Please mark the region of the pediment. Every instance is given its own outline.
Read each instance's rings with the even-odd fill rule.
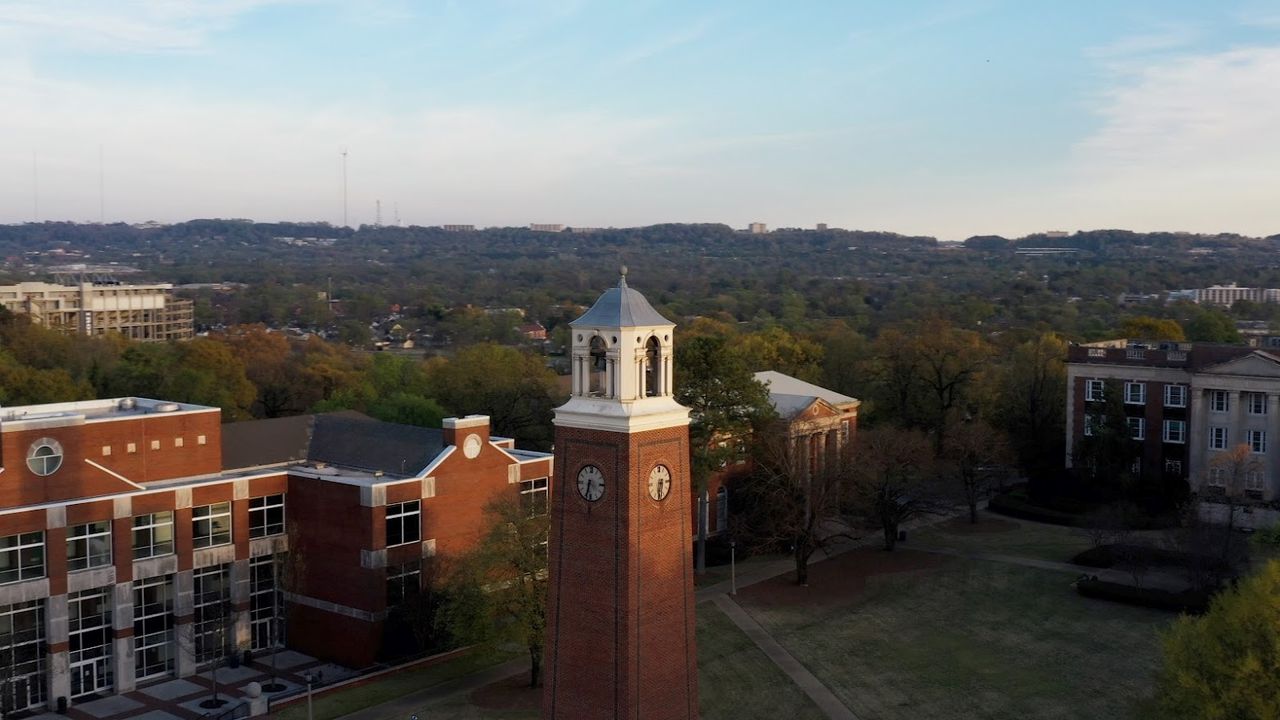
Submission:
[[[833,417],[837,417],[841,415],[840,411],[829,403],[820,398],[814,398],[804,409],[794,415],[792,421],[807,421],[818,420]]]
[[[1216,365],[1206,368],[1200,371],[1207,374],[1220,375],[1267,377],[1280,378],[1280,359],[1260,351],[1256,351],[1247,355]]]

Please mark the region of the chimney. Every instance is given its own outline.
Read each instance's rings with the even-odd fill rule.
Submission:
[[[443,444],[447,446],[460,444],[468,435],[477,434],[483,444],[490,440],[490,418],[486,415],[469,415],[462,418],[446,418],[442,420],[443,438]]]

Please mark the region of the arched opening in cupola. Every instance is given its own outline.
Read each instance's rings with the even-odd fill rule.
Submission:
[[[605,340],[598,336],[593,336],[590,340],[588,374],[589,379],[588,390],[589,395],[603,395],[605,391],[607,360]]]
[[[662,374],[662,360],[660,343],[656,337],[650,337],[645,345],[644,368],[644,397],[654,397],[662,394],[661,382]]]

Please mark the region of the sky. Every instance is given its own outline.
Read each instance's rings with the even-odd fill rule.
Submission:
[[[758,2],[754,0],[578,0],[417,2],[390,0],[0,0],[0,224],[49,220],[167,222],[210,217],[369,223],[410,224],[630,226],[667,222],[767,223],[771,227],[830,226],[961,239],[973,235],[1101,228],[1280,234],[1280,3],[1184,0],[962,0]]]

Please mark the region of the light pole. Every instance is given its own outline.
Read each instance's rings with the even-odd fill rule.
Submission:
[[[731,595],[736,596],[736,540],[730,540],[731,558]]]
[[[311,672],[304,673],[304,677],[307,683],[307,714],[308,720],[314,720],[312,698],[312,692],[314,676]]]

